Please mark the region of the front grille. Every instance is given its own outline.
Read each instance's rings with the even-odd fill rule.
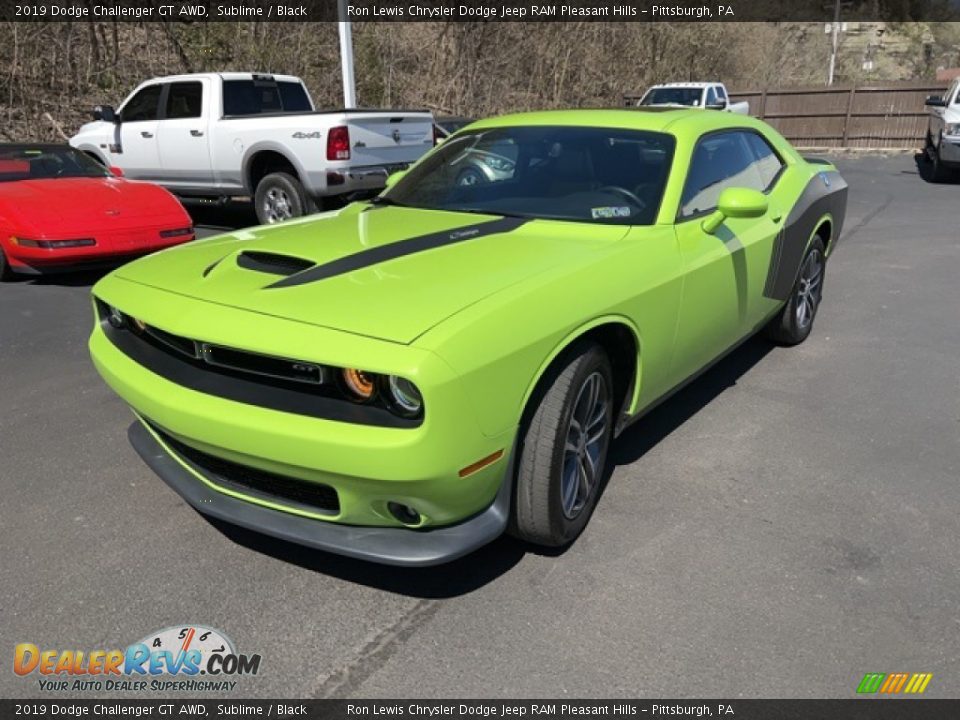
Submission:
[[[340,507],[337,492],[328,485],[297,479],[250,467],[208,454],[185,444],[151,425],[169,449],[207,476],[216,484],[238,491],[254,493],[267,498],[291,501],[306,508],[334,515],[339,513]]]

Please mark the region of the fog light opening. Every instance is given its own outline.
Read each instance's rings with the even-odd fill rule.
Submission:
[[[410,526],[415,526],[420,524],[421,520],[421,516],[417,510],[409,506],[395,502],[388,502],[387,507],[389,511],[395,519],[404,524]]]

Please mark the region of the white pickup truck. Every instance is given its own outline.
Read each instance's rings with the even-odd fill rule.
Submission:
[[[139,85],[116,110],[107,105],[94,108],[94,122],[83,125],[69,143],[107,166],[119,167],[128,178],[154,181],[181,195],[222,198],[252,196],[261,223],[270,223],[309,213],[330,197],[380,190],[389,174],[408,166],[433,146],[433,119],[428,111],[360,110],[317,111],[302,81],[294,76],[247,73],[204,73],[155,78]]]
[[[952,82],[945,95],[928,97],[925,104],[929,109],[929,121],[925,147],[925,153],[931,165],[930,178],[935,182],[944,182],[953,178],[960,172],[960,77]]]
[[[690,107],[717,110],[747,115],[749,112],[749,104],[745,102],[731,103],[724,84],[717,82],[677,82],[655,85],[651,86],[637,103],[637,107],[652,106]]]

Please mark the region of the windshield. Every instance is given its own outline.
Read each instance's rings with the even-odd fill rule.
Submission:
[[[610,128],[557,127],[509,127],[469,132],[447,141],[382,196],[382,202],[419,208],[622,225],[646,225],[655,221],[673,153],[673,137],[665,134]]]
[[[658,88],[650,91],[641,101],[641,105],[655,105],[668,104],[681,105],[693,107],[699,107],[702,94],[702,88]]]
[[[105,168],[84,154],[67,146],[0,146],[0,182],[5,182],[21,180],[90,177],[106,177],[110,175]]]

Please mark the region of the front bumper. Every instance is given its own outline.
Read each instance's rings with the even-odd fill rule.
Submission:
[[[201,480],[201,470],[173,452],[156,433],[138,420],[128,430],[129,441],[151,469],[199,512],[265,534],[302,545],[358,559],[400,566],[430,566],[452,561],[492,541],[505,530],[509,512],[512,473],[508,470],[493,503],[480,513],[458,524],[429,530],[415,530],[402,528],[341,525],[307,518],[248,502],[214,490]]]

